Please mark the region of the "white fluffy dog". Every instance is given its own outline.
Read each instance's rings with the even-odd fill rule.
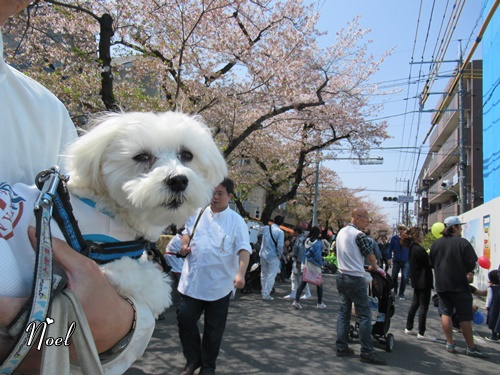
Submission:
[[[111,114],[90,132],[76,141],[69,149],[69,188],[71,193],[96,201],[97,209],[110,212],[120,224],[128,226],[131,231],[152,241],[157,241],[165,227],[172,223],[180,225],[200,207],[206,205],[210,202],[213,190],[223,179],[227,172],[226,164],[206,127],[198,118],[175,112],[168,112],[160,114],[144,113]]]
[[[70,146],[67,153],[70,178],[68,184],[73,210],[84,238],[105,241],[128,241],[144,238],[151,241],[157,241],[164,228],[173,223],[180,225],[199,207],[207,205],[210,201],[214,187],[218,185],[227,174],[226,164],[208,129],[198,118],[175,112],[157,113],[132,113],[110,114],[100,119],[96,126]],[[120,294],[147,304],[155,316],[170,305],[170,284],[159,269],[144,257],[139,261],[125,257],[100,267]],[[17,251],[12,254],[2,254],[2,271],[21,274],[21,288],[16,284],[20,276],[1,278],[10,282],[10,286],[5,284],[0,287],[0,295],[23,296],[32,288],[34,257],[33,251]],[[24,210],[32,210],[31,199],[36,199],[36,189],[16,184],[10,196],[6,198],[0,185],[0,201],[10,199],[4,206],[13,211],[19,197],[26,202]],[[19,236],[26,237],[26,228],[16,228],[22,220],[11,220],[10,224],[0,226],[0,236],[19,242],[11,245],[12,249],[21,249],[28,242],[20,243]],[[52,232],[54,236],[62,238],[56,224],[52,223]],[[12,214],[3,216],[13,218]]]

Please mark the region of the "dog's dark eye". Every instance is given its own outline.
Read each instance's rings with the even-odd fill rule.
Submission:
[[[193,159],[193,155],[190,151],[184,150],[182,150],[179,155],[180,160],[183,162],[188,162],[192,160]]]
[[[142,153],[140,154],[139,154],[134,157],[133,158],[134,161],[142,163],[149,163],[151,164],[154,158],[153,156],[147,153]]]

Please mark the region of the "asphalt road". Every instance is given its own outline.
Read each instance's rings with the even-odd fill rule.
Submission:
[[[407,299],[403,301],[396,300],[396,311],[391,321],[390,333],[396,337],[393,352],[386,352],[383,346],[375,342],[377,354],[388,361],[388,366],[375,366],[361,363],[359,359],[360,345],[355,339],[351,345],[357,355],[346,358],[337,358],[335,354],[336,324],[339,303],[335,275],[324,275],[324,302],[328,308],[324,310],[316,310],[315,286],[311,289],[314,297],[302,303],[303,310],[295,310],[291,305],[291,301],[281,298],[289,293],[290,283],[275,283],[274,301],[262,301],[259,294],[246,294],[238,296],[231,304],[223,341],[217,364],[217,374],[312,374],[379,373],[400,375],[423,374],[462,374],[473,375],[498,374],[500,367],[500,343],[491,343],[482,338],[490,333],[486,325],[474,326],[476,343],[491,356],[487,359],[472,358],[462,353],[452,354],[447,352],[443,342],[423,342],[412,336],[406,336],[404,332],[406,317],[413,291],[409,285],[406,293]],[[131,375],[148,374],[180,374],[185,364],[178,336],[174,305],[165,312],[165,320],[158,321],[153,337],[143,357],[134,364],[125,374]],[[428,313],[427,334],[443,339],[437,308],[431,306]],[[463,337],[455,333],[456,345],[463,350],[466,346]],[[478,300],[478,304],[483,307],[485,302]]]

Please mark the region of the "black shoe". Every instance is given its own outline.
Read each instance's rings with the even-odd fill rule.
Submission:
[[[184,368],[180,375],[194,375],[194,373],[200,366],[201,368],[201,364],[189,363],[187,363]]]
[[[361,353],[360,356],[360,361],[364,363],[367,363],[375,365],[385,365],[387,364],[385,360],[378,358],[378,357],[376,353],[373,353],[368,355]]]
[[[342,350],[337,349],[336,353],[337,357],[343,357],[350,356],[355,354],[353,349],[348,347],[346,349]]]

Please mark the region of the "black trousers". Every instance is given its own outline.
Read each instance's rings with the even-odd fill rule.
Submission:
[[[410,330],[413,329],[415,316],[418,309],[418,328],[419,334],[424,335],[426,328],[426,322],[427,314],[429,307],[431,296],[431,289],[414,289],[413,293],[414,292],[411,306],[408,312],[407,319],[406,328]]]
[[[206,301],[195,299],[185,295],[181,295],[181,299],[178,305],[177,312],[177,317],[180,339],[183,349],[183,353],[188,363],[192,363],[201,366],[204,371],[209,372],[215,371],[217,358],[219,353],[227,318],[230,298],[230,294],[218,300],[212,301]],[[203,338],[200,337],[200,333],[198,327],[198,322],[201,316],[204,311],[204,325]]]

